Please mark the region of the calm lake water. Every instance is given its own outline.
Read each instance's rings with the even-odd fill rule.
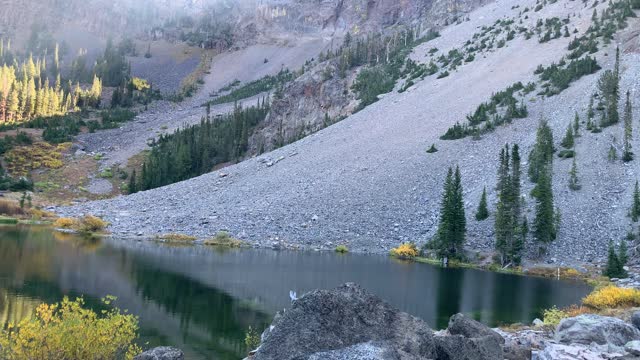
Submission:
[[[299,293],[318,288],[332,288],[348,281],[357,282],[402,310],[422,318],[434,328],[444,328],[451,314],[462,312],[492,326],[502,323],[529,322],[540,315],[540,310],[555,305],[561,307],[578,302],[591,289],[583,283],[502,274],[466,269],[443,269],[429,265],[397,261],[384,256],[261,250],[225,250],[196,246],[171,246],[150,242],[107,240],[87,240],[37,227],[1,227],[0,232],[0,321],[2,325],[29,315],[39,303],[59,301],[65,294],[72,297],[83,295],[88,304],[97,304],[99,299],[107,294],[118,296],[117,305],[139,316],[143,346],[173,345],[184,349],[188,359],[241,359],[245,353],[243,336],[250,325],[261,330],[269,324],[275,312],[289,306],[289,289]]]

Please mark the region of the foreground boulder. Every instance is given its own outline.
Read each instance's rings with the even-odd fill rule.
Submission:
[[[141,354],[134,357],[134,360],[184,360],[184,356],[183,352],[179,349],[172,347],[157,347],[146,351]]]
[[[589,314],[570,318],[563,319],[558,326],[555,337],[557,341],[563,344],[575,344],[590,345],[592,344],[603,345],[617,349],[622,349],[628,342],[640,339],[640,331],[634,326],[616,318]]]
[[[355,284],[349,283],[332,290],[315,290],[294,301],[290,309],[280,313],[276,316],[272,325],[263,335],[263,342],[252,357],[256,360],[321,359],[337,360],[358,359],[437,359],[460,360],[502,360],[502,338],[481,324],[458,317],[452,320],[454,334],[435,335],[426,323],[420,319],[398,310]]]

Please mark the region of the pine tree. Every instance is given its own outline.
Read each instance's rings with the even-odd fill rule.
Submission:
[[[518,145],[514,145],[511,150],[511,155],[508,144],[501,150],[500,157],[500,162],[498,182],[499,201],[497,207],[494,227],[496,234],[496,249],[500,255],[500,261],[503,266],[510,263],[518,264],[521,258],[521,254],[524,245],[524,241],[521,235],[521,229],[525,224],[519,224],[521,211],[520,196],[521,187],[520,182],[520,158]]]
[[[129,181],[128,190],[129,194],[132,194],[137,192],[138,190],[136,182],[136,170],[134,169],[131,174],[130,177]]]
[[[553,159],[554,148],[552,131],[545,120],[541,120],[537,130],[536,139],[536,143],[529,156],[529,167],[528,172],[530,180],[535,183],[537,182],[541,171],[552,163]]]
[[[620,266],[618,257],[615,251],[615,248],[612,241],[609,242],[608,258],[606,266],[603,272],[603,275],[613,278],[617,277]]]
[[[581,189],[581,185],[579,181],[578,174],[576,159],[574,155],[572,166],[570,171],[569,172],[569,188],[574,191],[580,190]]]
[[[564,148],[569,149],[573,148],[575,143],[574,138],[573,132],[573,128],[571,124],[569,124],[566,131],[565,136],[561,142],[561,144]]]
[[[623,161],[626,162],[632,161],[634,156],[633,152],[631,151],[632,147],[631,143],[632,139],[632,134],[633,130],[632,125],[632,107],[630,99],[630,93],[628,90],[627,93],[624,114],[624,146],[622,158]]]
[[[637,222],[639,220],[640,216],[640,189],[638,181],[636,181],[634,190],[633,195],[633,200],[631,210],[631,215],[633,222]]]
[[[541,169],[537,185],[535,190],[536,196],[536,205],[534,227],[534,231],[535,239],[538,243],[541,252],[546,251],[546,246],[554,240],[556,235],[556,224],[554,210],[553,196],[550,166],[544,166]]]
[[[579,137],[581,136],[579,131],[580,129],[580,120],[578,112],[576,110],[573,125],[574,138],[575,137]]]
[[[478,208],[478,209],[475,216],[477,221],[481,221],[487,219],[489,216],[489,212],[487,206],[487,202],[486,187],[484,187],[483,190]]]
[[[450,167],[445,182],[441,206],[440,221],[432,246],[440,257],[445,258],[462,258],[466,231],[466,220],[463,199],[463,195],[460,172],[457,166],[455,173]]]
[[[627,249],[627,245],[626,240],[622,239],[620,245],[619,249],[618,260],[621,266],[622,267],[626,266],[628,259]]]

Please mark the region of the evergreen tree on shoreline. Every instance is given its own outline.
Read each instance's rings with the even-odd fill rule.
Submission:
[[[551,167],[547,165],[541,168],[538,182],[534,190],[536,198],[536,204],[534,230],[535,239],[539,245],[539,249],[541,254],[546,251],[547,245],[556,239],[556,219],[553,198]]]
[[[464,257],[464,247],[466,232],[466,221],[463,198],[463,192],[459,167],[456,167],[455,172],[449,168],[445,182],[440,214],[440,220],[436,235],[431,244],[433,248],[440,257],[446,259],[457,258],[459,259]]]
[[[495,246],[500,256],[500,262],[503,266],[511,263],[516,264],[520,263],[526,235],[522,236],[522,229],[526,224],[520,224],[521,211],[520,158],[518,145],[516,144],[510,149],[508,144],[501,150],[498,183],[499,201],[497,206],[495,222],[496,242]]]

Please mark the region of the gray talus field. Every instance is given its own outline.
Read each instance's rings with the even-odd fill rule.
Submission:
[[[76,214],[87,212],[103,216],[112,223],[111,230],[118,234],[152,234],[176,232],[208,237],[223,229],[250,242],[265,246],[280,242],[311,248],[332,248],[342,243],[357,251],[384,252],[404,241],[427,242],[435,232],[443,181],[448,167],[459,165],[462,172],[468,224],[468,244],[470,249],[482,251],[493,249],[493,218],[479,223],[473,217],[483,186],[487,187],[491,212],[496,202],[495,184],[499,150],[507,143],[519,143],[525,161],[535,139],[535,130],[540,118],[548,119],[558,143],[576,111],[584,118],[590,95],[596,90],[598,74],[583,77],[559,95],[547,98],[536,97],[533,93],[526,97],[529,115],[476,140],[441,141],[439,137],[494,93],[518,81],[526,82],[537,80],[533,73],[538,65],[548,65],[566,55],[569,37],[543,43],[518,37],[504,47],[486,52],[443,79],[428,77],[402,93],[391,92],[374,104],[340,122],[290,145],[210,174],[165,187],[128,196],[59,209],[61,213]],[[556,159],[554,163],[554,197],[562,216],[558,239],[552,245],[548,257],[564,262],[601,260],[610,239],[620,239],[630,230],[627,215],[639,163],[607,162],[607,150],[622,139],[622,125],[615,125],[596,135],[583,130],[576,147],[582,190],[574,193],[567,188],[567,181],[571,160]],[[501,18],[516,18],[523,7],[534,8],[534,1],[497,1],[471,12],[468,21],[443,28],[441,37],[417,47],[411,57],[426,62],[429,49],[436,47],[443,52],[463,45],[481,25],[489,25]],[[595,55],[603,69],[612,68],[616,42],[621,46],[621,90],[631,90],[635,109],[639,109],[640,57],[638,50],[638,19],[630,19],[630,27],[620,33],[612,44]],[[589,25],[593,9],[575,1],[558,1],[537,12],[529,12],[525,24],[555,16],[563,19],[570,15],[571,27],[583,32]],[[533,219],[534,202],[529,195],[532,185],[523,175],[523,190],[529,222]],[[435,155],[424,152],[433,142],[439,150]],[[633,146],[640,150],[639,134],[636,130]]]

